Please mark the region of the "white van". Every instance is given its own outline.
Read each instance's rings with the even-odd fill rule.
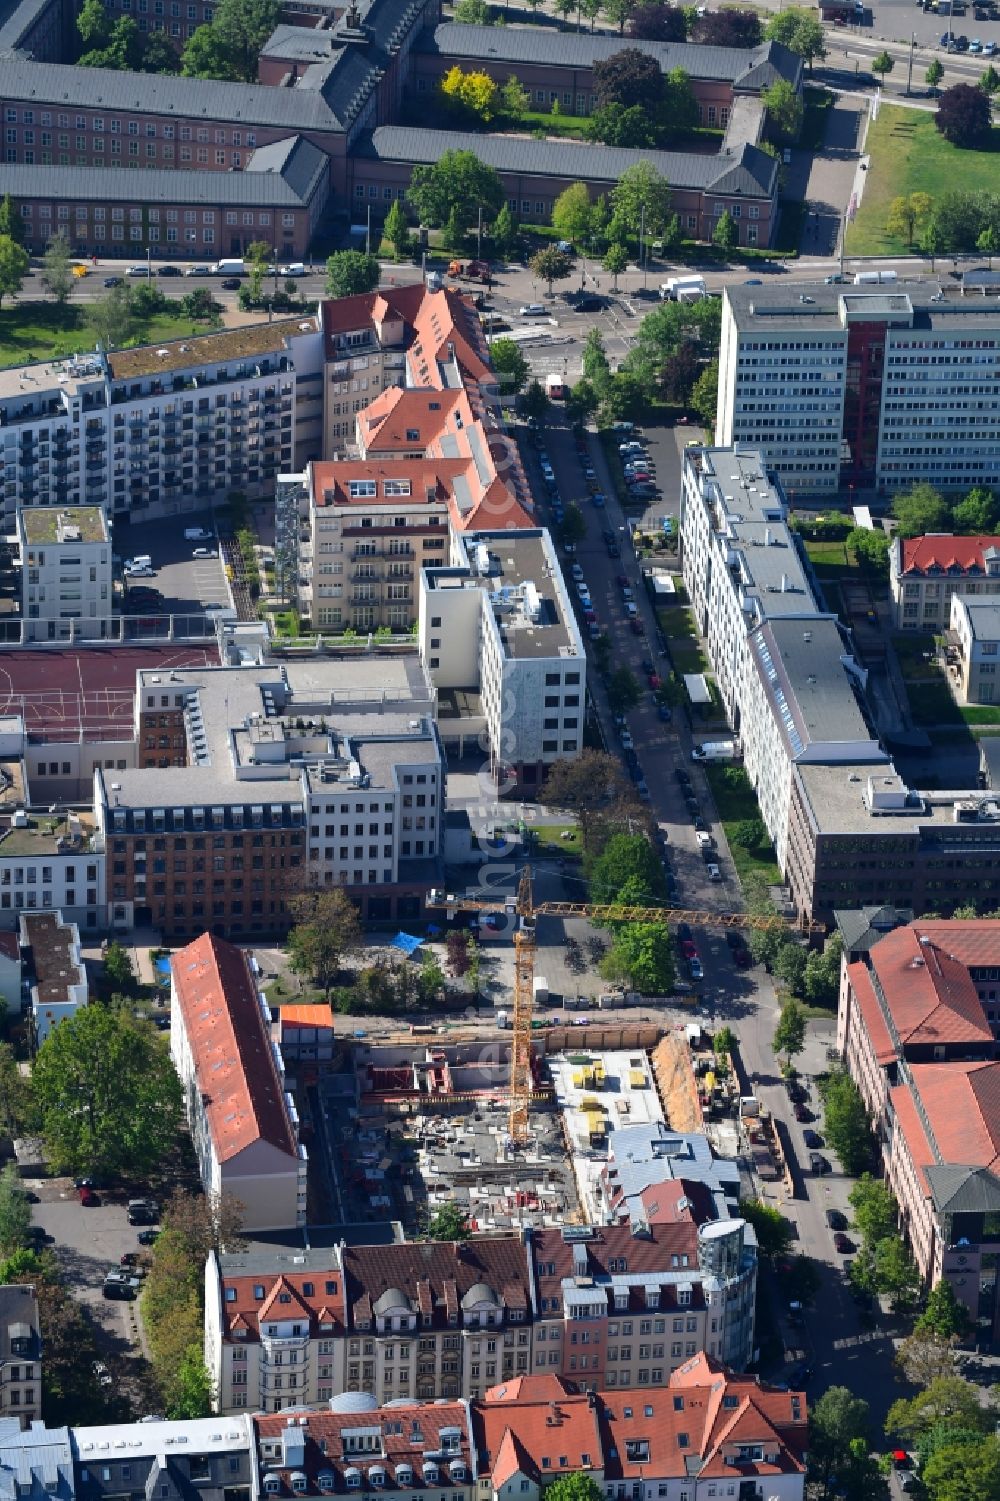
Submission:
[[[210,539],[212,534],[208,529],[201,527],[193,527],[184,529],[184,538],[188,541],[200,541]]]
[[[879,270],[859,272],[854,275],[854,285],[867,285],[888,284],[897,281],[899,275],[894,269]]]
[[[137,555],[125,562],[123,571],[127,574],[134,574],[142,570],[152,570],[152,560],[150,555]]]
[[[306,275],[306,268],[303,262],[293,262],[280,267],[280,275],[287,277],[300,277]]]

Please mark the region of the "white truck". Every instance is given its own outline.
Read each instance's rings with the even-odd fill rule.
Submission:
[[[691,753],[692,762],[701,762],[731,760],[736,757],[736,744],[732,739],[714,742],[704,742],[693,746]]]
[[[217,276],[242,276],[245,272],[245,261],[241,258],[230,258],[217,261],[211,268],[211,274]]]
[[[879,270],[863,271],[854,274],[854,285],[867,285],[890,284],[896,282],[899,274],[893,269],[877,269]]]
[[[699,275],[672,277],[660,285],[660,299],[682,302],[689,302],[701,300],[707,296],[707,288],[704,278]]]

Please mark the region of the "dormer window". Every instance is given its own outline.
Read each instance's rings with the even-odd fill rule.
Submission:
[[[265,1294],[265,1290],[263,1284],[255,1284],[253,1290],[253,1295],[256,1300],[263,1300]]]
[[[291,1487],[294,1493],[299,1494],[304,1494],[307,1489],[307,1480],[305,1475],[300,1472],[296,1472],[291,1477]]]
[[[280,1478],[274,1475],[267,1475],[264,1480],[264,1490],[266,1495],[273,1496],[278,1494],[280,1490]]]

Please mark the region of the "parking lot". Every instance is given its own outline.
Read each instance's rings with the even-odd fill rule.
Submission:
[[[199,517],[185,516],[181,518],[128,526],[115,536],[116,551],[123,559],[146,553],[152,558],[153,577],[134,580],[139,584],[159,590],[163,596],[162,613],[195,614],[212,605],[231,606],[231,601],[211,515]],[[213,533],[209,539],[195,541],[184,539],[184,530],[199,526]],[[216,556],[194,558],[195,550],[215,552]]]
[[[25,1186],[39,1195],[41,1202],[32,1206],[32,1220],[54,1238],[52,1249],[74,1295],[86,1306],[99,1332],[99,1341],[121,1352],[134,1344],[134,1303],[104,1299],[101,1288],[105,1274],[118,1266],[122,1253],[139,1251],[138,1230],[127,1223],[126,1196],[99,1193],[100,1204],[85,1208],[69,1179],[26,1181]]]

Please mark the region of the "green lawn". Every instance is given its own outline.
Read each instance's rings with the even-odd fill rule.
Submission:
[[[98,336],[91,317],[92,304],[72,304],[60,311],[54,303],[24,301],[0,309],[0,366],[17,365],[66,357],[93,348]],[[167,312],[144,320],[135,320],[133,339],[134,344],[154,343],[207,332],[211,325]]]
[[[983,151],[962,150],[949,144],[935,127],[933,114],[882,104],[877,121],[868,130],[867,147],[871,160],[859,213],[847,229],[846,252],[849,256],[872,256],[906,254],[910,250],[905,241],[885,234],[885,223],[892,199],[916,191],[928,192],[935,199],[959,185],[966,192],[984,191],[995,192],[1000,178],[1000,126],[992,130],[992,149]]]
[[[857,564],[853,554],[849,553],[843,541],[828,540],[816,541],[804,539],[803,544],[806,552],[819,578],[835,577],[843,573],[856,569]]]
[[[564,855],[579,856],[582,852],[582,843],[579,830],[576,824],[528,824],[532,839],[539,851]],[[569,838],[563,838],[563,834],[570,834]]]
[[[670,606],[657,611],[658,620],[668,641],[670,653],[676,670],[679,674],[694,674],[707,672],[709,664],[701,648],[693,617],[689,609],[676,606]]]
[[[709,763],[704,768],[737,872],[742,884],[749,875],[761,876],[770,884],[780,884],[781,873],[774,858],[773,847],[768,843],[750,851],[735,843],[733,836],[737,824],[746,819],[756,819],[760,817],[759,805],[752,789],[733,788],[727,776],[727,766]]]

